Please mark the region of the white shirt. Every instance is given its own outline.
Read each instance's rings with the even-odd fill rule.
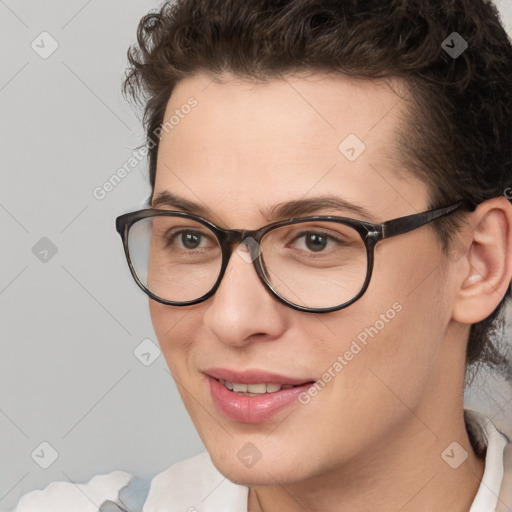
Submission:
[[[30,492],[23,496],[13,512],[206,512],[247,512],[248,487],[235,484],[226,479],[214,466],[207,451],[196,456],[179,462],[155,476],[149,483],[126,472],[118,471],[96,476],[86,484],[75,485],[68,482],[53,482],[44,489]],[[493,423],[484,415],[475,411],[465,410],[466,418],[478,444],[487,448],[483,478],[469,512],[509,512],[512,508],[512,445],[506,436],[497,430]]]

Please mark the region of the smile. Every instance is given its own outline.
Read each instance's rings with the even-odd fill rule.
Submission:
[[[235,372],[227,370],[216,369],[207,371],[206,378],[210,398],[217,411],[226,418],[235,422],[256,424],[268,421],[281,411],[298,403],[299,396],[310,388],[316,382],[312,380],[305,381],[301,379],[257,371]]]
[[[282,384],[284,385],[269,383],[262,383],[250,384],[236,383],[219,379],[220,383],[229,390],[243,395],[250,396],[255,396],[268,393],[274,393],[279,391],[293,388],[295,386],[288,384]]]

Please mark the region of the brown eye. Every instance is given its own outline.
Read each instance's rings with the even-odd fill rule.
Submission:
[[[179,235],[182,244],[185,248],[190,249],[197,249],[201,242],[201,235],[193,232],[183,232]]]
[[[313,233],[305,235],[305,243],[306,247],[312,251],[317,252],[322,251],[327,245],[328,240],[327,237],[317,233]]]

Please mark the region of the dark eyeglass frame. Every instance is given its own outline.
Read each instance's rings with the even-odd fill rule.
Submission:
[[[184,306],[196,304],[204,301],[211,297],[219,287],[232,254],[234,245],[244,242],[247,238],[252,238],[257,244],[248,244],[253,264],[259,278],[263,284],[279,301],[296,310],[313,313],[326,313],[340,310],[349,306],[359,299],[367,291],[373,271],[374,261],[374,249],[377,243],[385,239],[409,232],[464,208],[470,211],[474,211],[477,205],[470,201],[462,200],[449,206],[422,212],[390,220],[380,224],[375,224],[365,221],[342,217],[332,216],[317,216],[301,217],[275,222],[255,230],[223,229],[202,217],[180,211],[164,210],[150,208],[124,214],[116,217],[116,229],[121,237],[126,258],[132,275],[139,287],[150,297],[160,303],[173,306]],[[267,278],[263,269],[261,256],[258,247],[263,236],[274,229],[307,221],[331,221],[346,225],[356,230],[359,234],[366,247],[367,263],[366,278],[358,294],[350,300],[340,305],[326,308],[311,308],[295,304],[279,295]],[[152,293],[139,279],[133,266],[129,252],[128,241],[128,235],[130,227],[139,220],[157,216],[168,216],[186,218],[197,222],[207,227],[215,234],[222,252],[222,260],[219,275],[214,285],[207,293],[195,300],[183,302],[169,301],[161,298]]]

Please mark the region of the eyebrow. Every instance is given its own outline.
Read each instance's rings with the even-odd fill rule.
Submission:
[[[150,206],[153,208],[157,208],[162,206],[166,206],[186,212],[203,216],[211,215],[211,210],[205,206],[200,205],[184,198],[178,196],[167,191],[164,191],[155,196]]]
[[[321,196],[282,203],[269,208],[267,215],[270,220],[278,220],[296,217],[313,214],[323,210],[334,210],[337,212],[350,213],[354,214],[363,220],[374,221],[374,215],[362,206],[354,204],[340,197],[329,195]]]
[[[275,205],[262,212],[265,218],[270,222],[276,221],[318,213],[323,210],[335,210],[336,212],[351,213],[356,215],[362,220],[374,223],[378,223],[374,215],[365,208],[359,205],[350,202],[340,197],[331,195],[326,195],[305,199],[293,200]],[[208,207],[201,205],[189,200],[176,195],[167,191],[163,191],[155,196],[150,207],[155,208],[166,206],[175,209],[207,218],[215,215]]]

